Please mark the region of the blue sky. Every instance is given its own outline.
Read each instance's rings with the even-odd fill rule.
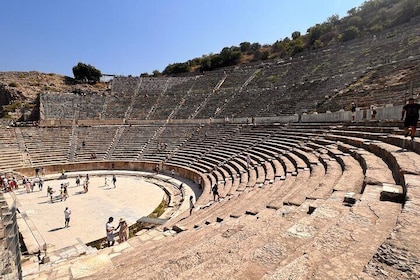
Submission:
[[[137,75],[155,70],[163,71],[169,63],[183,62],[207,54],[220,52],[223,47],[237,45],[244,41],[271,44],[280,39],[291,36],[292,31],[299,31],[304,35],[308,27],[324,22],[331,15],[337,14],[343,18],[351,8],[360,6],[365,0],[302,0],[298,1],[266,0],[107,0],[0,0],[0,71],[36,71],[73,76],[71,68],[79,62],[93,65],[104,73],[124,75]]]

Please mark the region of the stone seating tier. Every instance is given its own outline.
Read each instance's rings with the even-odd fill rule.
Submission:
[[[210,159],[200,161],[200,153],[193,155],[192,168],[203,171],[206,192],[197,201],[193,215],[173,223],[187,229],[171,238],[147,243],[140,242],[143,253],[150,252],[149,256],[155,256],[148,246],[156,248],[175,246],[172,239],[184,245],[187,240],[196,239],[199,235],[220,245],[225,239],[214,232],[219,229],[227,234],[238,225],[243,225],[250,236],[257,234],[256,227],[264,228],[264,235],[271,240],[276,236],[282,239],[282,250],[289,253],[287,258],[282,253],[278,261],[285,263],[275,271],[282,273],[295,262],[301,260],[295,253],[302,255],[305,251],[310,261],[322,259],[329,267],[317,266],[323,276],[333,264],[342,267],[335,275],[353,275],[361,273],[381,245],[398,244],[413,242],[415,238],[404,224],[399,224],[405,234],[393,233],[398,239],[385,241],[400,218],[402,222],[415,222],[407,213],[401,214],[402,203],[381,199],[383,183],[400,184],[410,201],[404,201],[410,211],[415,211],[417,198],[414,186],[419,173],[415,165],[420,155],[410,150],[399,151],[403,147],[385,142],[387,133],[392,133],[392,127],[361,126],[361,130],[353,129],[346,130],[346,125],[299,124],[282,127],[245,127],[226,125],[213,125],[190,129],[187,138],[181,126],[170,126],[161,131],[158,125],[149,138],[154,137],[156,131],[172,136],[185,137],[186,142],[170,155],[187,156],[189,150],[201,150],[204,158]],[[51,133],[57,138],[66,140],[68,154],[72,136],[79,129],[61,128],[57,130],[42,128],[19,128],[22,132],[24,144],[33,143],[32,138]],[[90,141],[101,141],[94,134],[103,136],[104,131],[114,131],[107,141],[110,148],[118,127],[110,126],[101,129],[94,127],[89,128],[92,137]],[[361,263],[351,261],[351,268],[344,268],[349,262],[339,244],[345,244],[353,254],[359,254]],[[208,189],[213,183],[218,183],[223,199],[214,203]],[[180,256],[167,257],[161,255],[159,264],[151,263],[148,268],[165,266],[170,270],[169,260],[178,261]],[[246,242],[254,251],[266,245],[251,238]],[[272,180],[278,166],[285,172],[284,180]],[[352,204],[346,206],[344,201],[350,192],[357,193]],[[254,167],[246,169],[245,153],[250,154]],[[190,244],[195,250],[200,251],[205,247],[204,241]],[[222,253],[216,247],[211,255],[213,259]],[[325,257],[333,251],[337,251],[333,261]],[[133,253],[126,252],[120,258],[134,257]],[[188,273],[174,270],[174,274],[184,276]],[[137,277],[143,270],[143,265],[136,269]],[[149,128],[137,126],[139,133]],[[29,152],[30,157],[37,152],[32,148]],[[278,164],[271,164],[271,160],[277,160]],[[404,138],[392,134],[392,138]],[[309,268],[315,276],[318,272]],[[308,247],[318,249],[307,251]],[[81,143],[78,136],[76,143]],[[220,165],[214,166],[218,161]]]

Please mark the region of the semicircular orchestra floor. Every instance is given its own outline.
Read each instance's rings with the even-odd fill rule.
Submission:
[[[146,177],[129,173],[118,172],[116,176],[117,180],[115,188],[112,182],[112,171],[88,171],[90,172],[70,173],[68,179],[58,179],[59,175],[48,175],[41,190],[35,185],[33,192],[27,193],[22,184],[15,192],[17,199],[17,205],[21,214],[29,218],[27,223],[32,224],[45,241],[49,252],[80,243],[84,244],[105,237],[105,226],[109,216],[114,217],[113,226],[117,227],[120,218],[124,218],[129,225],[134,224],[138,219],[151,213],[161,202],[165,194],[163,190],[156,185],[147,181]],[[62,183],[68,183],[68,198],[62,201],[60,195],[60,187]],[[67,206],[71,211],[70,227],[65,227],[64,211]],[[87,174],[89,174],[89,185],[88,192],[84,193],[83,184]],[[47,193],[47,186],[54,188],[53,203]],[[75,177],[79,173],[81,177],[81,186],[77,187]],[[104,182],[107,177],[107,186]]]

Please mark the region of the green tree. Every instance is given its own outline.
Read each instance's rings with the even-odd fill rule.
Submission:
[[[236,63],[241,56],[241,51],[236,47],[229,47],[231,48],[226,47],[225,48],[224,47],[220,53],[221,65],[222,66],[228,66],[236,64]]]
[[[74,78],[79,81],[83,81],[94,82],[94,83],[99,82],[102,75],[100,70],[96,69],[94,66],[80,62],[77,65],[72,68],[73,74],[74,74]]]
[[[310,44],[311,44],[320,38],[322,34],[322,29],[320,24],[316,24],[315,26],[311,27],[307,30],[307,33],[309,37]]]
[[[200,70],[203,71],[207,71],[212,70],[212,68],[210,56],[203,56],[200,63]]]
[[[340,15],[335,14],[327,18],[327,23],[334,24],[332,25],[339,24],[340,19],[339,16]]]
[[[164,69],[163,74],[175,74],[189,72],[191,71],[191,68],[189,64],[187,63],[175,63],[169,65]]]
[[[259,50],[261,48],[261,44],[260,44],[257,42],[256,42],[251,45],[251,49],[254,51]]]
[[[359,36],[360,32],[358,28],[354,26],[349,26],[343,33],[341,39],[343,42],[351,40],[357,38]]]
[[[302,52],[305,46],[303,41],[301,36],[300,38],[299,38],[295,40],[290,41],[290,47],[291,47],[290,51],[290,55],[292,56],[298,53]]]
[[[362,22],[362,18],[359,16],[353,16],[349,18],[347,22],[348,26],[355,26],[359,28],[361,26]]]
[[[299,38],[300,36],[301,38],[301,33],[298,31],[294,31],[292,34],[292,39],[295,40]]]
[[[157,77],[162,76],[162,75],[159,70],[155,70],[152,72],[154,77]]]
[[[249,53],[251,50],[251,43],[249,42],[244,42],[240,43],[240,51],[244,53]]]

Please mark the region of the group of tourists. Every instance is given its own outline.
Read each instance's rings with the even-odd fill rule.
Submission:
[[[56,196],[54,196],[55,191],[52,187],[48,186],[47,189],[47,196],[50,196],[50,200],[52,204],[53,203],[58,200],[59,201],[66,201],[69,196],[68,191],[69,183],[67,182],[63,183],[61,183],[60,188],[60,193]]]
[[[128,232],[129,230],[128,225],[124,218],[120,218],[118,226],[115,228],[112,224],[114,220],[114,218],[113,217],[109,217],[108,221],[106,224],[106,228],[107,246],[109,247],[114,245],[115,241],[115,233],[119,232],[118,233],[119,241],[120,243],[125,242],[128,238]]]
[[[18,182],[16,178],[14,176],[10,178],[8,178],[5,176],[1,176],[0,179],[0,189],[4,192],[8,192],[18,189]]]
[[[121,243],[127,241],[128,237],[129,229],[128,225],[125,219],[124,218],[120,218],[119,223],[117,227],[114,227],[112,223],[113,223],[114,219],[113,217],[109,217],[108,221],[106,224],[106,230],[107,246],[109,247],[114,245],[115,243],[115,236],[117,232],[118,234],[118,239],[119,243]],[[66,228],[70,226],[70,217],[72,212],[71,211],[67,206],[64,211],[64,227]]]

